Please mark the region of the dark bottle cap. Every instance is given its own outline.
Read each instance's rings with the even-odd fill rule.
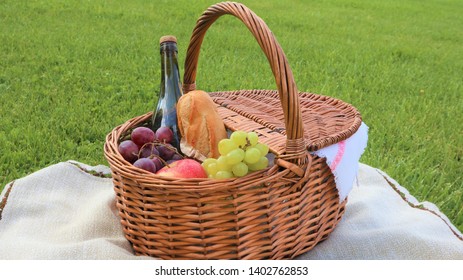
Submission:
[[[172,42],[177,43],[177,40],[175,36],[171,35],[165,35],[167,36],[162,36],[160,39],[160,44],[167,42]]]

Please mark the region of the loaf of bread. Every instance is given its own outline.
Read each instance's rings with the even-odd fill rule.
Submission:
[[[210,158],[218,158],[220,155],[218,149],[218,144],[220,140],[227,138],[227,134],[225,126],[217,111],[216,106],[209,94],[200,90],[195,90],[183,95],[179,100],[177,104],[177,113],[179,130],[182,137],[182,143],[186,150],[192,148],[205,157]],[[186,151],[182,150],[187,156],[192,156],[192,151]]]

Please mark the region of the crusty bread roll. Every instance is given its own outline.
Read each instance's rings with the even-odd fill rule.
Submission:
[[[196,150],[205,157],[212,158],[218,158],[220,155],[218,149],[218,145],[219,141],[227,137],[227,133],[223,121],[217,111],[216,106],[209,94],[200,90],[195,90],[183,95],[179,100],[177,104],[177,114],[180,133],[182,137],[182,141]]]

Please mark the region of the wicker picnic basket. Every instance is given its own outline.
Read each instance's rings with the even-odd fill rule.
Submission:
[[[135,167],[126,161],[118,152],[118,144],[133,128],[149,123],[152,112],[134,118],[115,128],[107,135],[104,150],[111,169],[118,208],[124,233],[138,255],[145,255],[166,259],[290,259],[312,249],[315,245],[328,237],[344,214],[346,200],[340,202],[333,175],[324,158],[317,157],[309,152],[344,140],[356,132],[361,123],[360,114],[354,107],[337,99],[309,93],[298,92],[290,67],[282,50],[266,24],[248,8],[238,3],[224,2],[212,6],[206,10],[196,23],[189,45],[185,62],[184,85],[185,93],[194,89],[200,47],[207,30],[216,19],[225,14],[233,15],[242,21],[252,33],[267,57],[274,75],[278,90],[242,90],[210,93],[227,128],[233,131],[238,130],[258,132],[259,140],[269,145],[275,157],[273,166],[239,178],[219,180],[211,179],[187,179],[163,178]]]

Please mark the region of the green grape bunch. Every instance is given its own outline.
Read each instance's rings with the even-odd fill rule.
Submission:
[[[224,179],[238,177],[243,177],[251,172],[261,170],[267,168],[269,162],[266,156],[269,151],[269,147],[265,144],[259,142],[258,136],[256,132],[234,131],[228,139],[223,139],[218,143],[218,147],[220,155],[217,159],[213,158],[208,158],[203,161],[202,166],[206,171],[209,178],[220,179]]]

